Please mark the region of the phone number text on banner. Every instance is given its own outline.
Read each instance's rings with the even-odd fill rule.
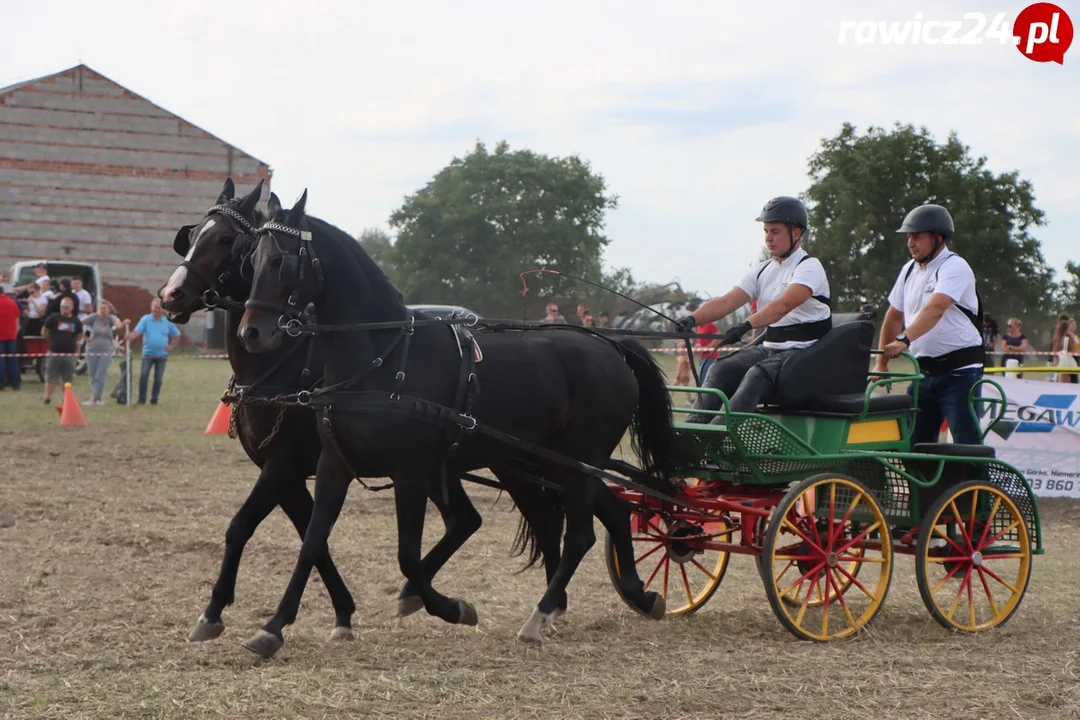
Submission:
[[[998,458],[1012,465],[1025,475],[1036,495],[1046,497],[1068,497],[1080,499],[1080,384],[1055,383],[1007,378],[995,379],[1005,391],[1007,402],[1006,413],[986,437],[986,444],[994,446]],[[984,396],[993,397],[993,389],[984,387]],[[983,421],[984,428],[989,422],[989,411]]]

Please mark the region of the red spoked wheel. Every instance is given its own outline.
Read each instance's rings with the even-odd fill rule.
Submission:
[[[926,522],[920,531],[916,552],[916,576],[921,596],[934,619],[946,628],[969,632],[991,629],[1007,622],[1017,610],[1026,592],[1031,570],[1031,542],[1027,524],[1013,500],[1000,487],[978,480],[962,483],[940,496],[927,512]]]
[[[634,511],[632,539],[635,551],[636,568],[646,590],[658,591],[667,603],[667,616],[688,615],[700,609],[713,595],[723,580],[731,554],[711,546],[717,543],[730,543],[734,531],[732,522],[728,517],[717,514],[714,519],[677,519],[671,522],[658,514],[645,515],[642,511]],[[608,535],[606,546],[606,559],[609,575],[618,592],[619,569],[613,541]]]

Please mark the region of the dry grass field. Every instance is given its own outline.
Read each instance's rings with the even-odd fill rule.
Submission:
[[[296,624],[286,629],[286,644],[273,661],[262,661],[238,645],[271,615],[295,561],[300,542],[282,512],[274,511],[249,543],[241,565],[236,603],[225,611],[226,634],[214,642],[190,645],[185,639],[206,602],[222,556],[224,532],[257,473],[235,440],[202,435],[230,372],[224,361],[170,360],[160,406],[84,408],[90,427],[58,428],[56,411],[42,406],[37,381],[27,377],[22,393],[0,393],[0,716],[7,718],[588,718],[1080,718],[1080,570],[1080,511],[1073,503],[1043,502],[1046,554],[1036,558],[1028,595],[1012,622],[996,631],[972,636],[947,632],[933,621],[919,599],[911,558],[899,558],[886,605],[866,634],[828,646],[796,641],[773,616],[751,558],[735,557],[723,585],[707,606],[694,616],[653,622],[626,609],[609,583],[599,541],[570,585],[570,609],[541,648],[522,645],[514,637],[543,591],[542,571],[517,572],[523,561],[507,556],[518,518],[506,497],[484,487],[468,488],[486,523],[435,580],[442,592],[473,601],[481,617],[478,628],[450,626],[422,613],[398,620],[395,597],[400,585],[391,495],[354,486],[329,544],[358,605],[355,642],[327,643],[334,619],[323,585],[313,573]],[[431,544],[443,526],[432,508],[424,543]],[[85,377],[77,379],[78,398],[87,397]]]

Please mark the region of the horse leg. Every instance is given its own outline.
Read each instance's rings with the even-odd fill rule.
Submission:
[[[458,474],[448,474],[446,478],[448,503],[443,501],[441,482],[430,487],[429,496],[442,516],[445,528],[444,535],[422,560],[423,573],[429,584],[446,563],[482,525],[482,519],[464,489]],[[398,617],[405,617],[425,607],[416,584],[406,580],[399,595],[398,604]]]
[[[320,455],[316,475],[314,505],[310,520],[294,570],[289,583],[273,617],[253,636],[242,642],[243,647],[265,658],[271,658],[284,643],[283,628],[294,622],[311,571],[316,561],[328,552],[328,536],[341,511],[351,480],[348,473],[343,471],[337,459],[330,459],[325,451]]]
[[[643,583],[638,575],[635,553],[633,546],[629,503],[615,495],[598,480],[594,480],[602,486],[597,491],[595,507],[596,516],[606,528],[613,541],[619,570],[619,587],[622,595],[645,615],[657,620],[663,619],[666,611],[666,604],[661,594],[653,591],[645,592]]]
[[[565,596],[567,586],[580,563],[596,540],[593,525],[593,508],[596,492],[596,486],[590,477],[574,472],[559,470],[545,475],[550,478],[558,477],[562,479],[563,498],[566,520],[566,534],[562,557],[546,592],[517,636],[520,641],[541,644],[543,630],[552,623],[560,598]]]
[[[428,576],[421,555],[423,530],[430,475],[430,468],[413,467],[396,472],[393,478],[398,529],[398,557],[400,569],[406,579],[407,585],[415,588],[427,612],[451,623],[476,625],[478,621],[476,610],[467,602],[446,597],[434,589]],[[458,488],[464,497],[464,490],[457,481]]]
[[[263,465],[258,479],[244,502],[231,520],[225,535],[225,551],[217,579],[213,587],[210,601],[187,639],[192,642],[208,641],[218,637],[225,631],[221,616],[223,608],[234,603],[235,584],[242,553],[246,543],[259,525],[282,499],[286,483],[297,478],[288,473],[287,463],[279,459],[281,455],[271,455]]]
[[[547,584],[551,583],[561,558],[561,542],[564,528],[562,504],[559,495],[541,487],[514,469],[492,468],[493,472],[500,480],[521,514],[525,525],[523,547],[527,545],[530,537],[543,559]],[[556,617],[566,613],[568,605],[567,595],[564,591],[557,601]],[[536,558],[534,553],[526,567],[531,566]]]
[[[336,617],[335,626],[330,635],[331,640],[352,640],[351,619],[356,609],[355,602],[328,552],[315,561],[315,565],[330,596]],[[279,504],[294,526],[302,540],[305,536],[314,506],[314,502],[305,482],[298,482],[287,489]]]

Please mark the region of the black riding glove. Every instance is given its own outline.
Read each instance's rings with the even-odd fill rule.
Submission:
[[[752,329],[749,321],[744,321],[728,329],[724,334],[721,340],[721,346],[729,346],[734,344],[740,340],[742,336]]]
[[[676,332],[690,332],[696,324],[695,318],[691,315],[687,315],[678,321]]]

